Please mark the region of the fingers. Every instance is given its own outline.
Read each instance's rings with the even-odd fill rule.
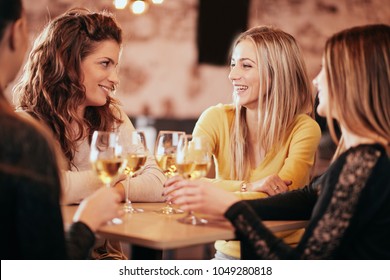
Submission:
[[[282,180],[279,176],[275,175],[271,175],[265,179],[262,186],[259,190],[267,193],[267,194],[271,196],[289,191],[289,187],[288,186],[292,184],[292,180]]]
[[[197,210],[195,204],[200,204],[203,202],[201,192],[199,186],[189,183],[189,181],[184,180],[177,183],[173,186],[171,186],[167,197],[166,196],[166,201],[172,202],[177,205],[184,210]]]
[[[290,180],[283,180],[286,185],[286,186],[290,186],[292,183],[292,181]]]
[[[189,182],[180,177],[180,178],[177,179],[168,183],[170,184],[165,186],[162,194],[163,196],[167,196],[171,194],[172,192],[184,187],[189,186]]]
[[[164,187],[168,187],[184,179],[180,176],[174,176],[174,177],[167,179],[168,180],[164,183]]]

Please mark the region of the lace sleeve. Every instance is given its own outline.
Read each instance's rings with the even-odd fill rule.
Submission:
[[[317,208],[317,212],[307,230],[312,233],[306,237],[304,253],[303,251],[304,258],[317,259],[324,259],[331,258],[339,246],[354,216],[359,198],[363,189],[371,174],[372,170],[380,156],[380,152],[369,147],[363,147],[365,148],[355,149],[345,155],[345,160],[342,166],[336,165],[334,169],[339,170],[339,175],[334,171],[331,177],[338,178],[335,184],[331,185],[331,181],[328,182],[329,187],[324,192],[322,202]]]
[[[241,254],[243,259],[292,259],[297,258],[294,249],[285,244],[263,225],[262,221],[249,205],[244,201],[240,201],[229,208],[225,215],[232,223],[236,230],[236,236],[241,242]]]
[[[229,208],[225,215],[231,222],[235,228],[237,238],[241,241],[242,257],[246,259],[296,259],[300,258],[307,259],[325,259],[340,258],[339,249],[346,246],[341,244],[352,221],[355,217],[358,204],[362,191],[371,177],[374,168],[380,156],[380,151],[369,147],[354,148],[344,154],[329,168],[328,172],[315,183],[304,189],[271,198],[254,201],[240,201]],[[310,216],[310,222],[297,248],[291,248],[273,235],[263,224],[261,218],[276,219],[303,218]]]

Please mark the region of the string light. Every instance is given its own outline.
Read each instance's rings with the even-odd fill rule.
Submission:
[[[114,0],[113,3],[116,9],[124,9],[128,6],[129,9],[132,13],[137,14],[141,14],[145,13],[148,9],[150,3],[158,5],[162,4],[165,0]]]
[[[130,7],[131,11],[135,14],[143,14],[148,8],[148,3],[146,1],[140,0],[135,0],[135,1],[131,3]]]
[[[116,9],[123,9],[127,6],[128,2],[128,0],[114,0],[114,5]]]

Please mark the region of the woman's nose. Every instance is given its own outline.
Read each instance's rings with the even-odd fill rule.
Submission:
[[[240,75],[238,69],[235,67],[231,67],[230,72],[228,76],[228,77],[231,81],[236,80],[240,78]]]
[[[119,78],[118,71],[119,70],[115,69],[110,73],[109,80],[116,85],[120,84],[119,83]]]

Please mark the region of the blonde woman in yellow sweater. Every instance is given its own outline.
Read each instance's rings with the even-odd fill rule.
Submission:
[[[218,186],[227,190],[241,192],[241,198],[259,198],[273,195],[302,187],[309,182],[310,173],[321,134],[319,126],[309,115],[313,109],[312,89],[300,50],[295,40],[291,35],[272,27],[261,26],[253,28],[241,34],[234,44],[231,60],[231,70],[229,76],[234,88],[233,94],[234,104],[213,106],[204,112],[195,126],[193,135],[205,135],[208,139],[215,159],[216,171],[216,179],[212,181]],[[240,259],[240,247],[238,241],[216,241],[216,259]],[[298,242],[297,233],[285,233],[285,242]]]

